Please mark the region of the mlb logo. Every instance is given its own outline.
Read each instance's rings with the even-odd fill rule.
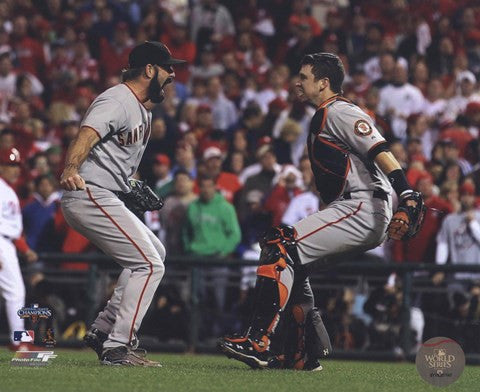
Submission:
[[[23,331],[14,331],[14,341],[20,342],[33,343],[35,334],[33,330],[25,330]]]

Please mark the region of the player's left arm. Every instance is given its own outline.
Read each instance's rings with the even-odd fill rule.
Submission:
[[[397,240],[410,238],[416,235],[420,228],[423,222],[425,211],[424,201],[422,195],[411,188],[400,165],[391,152],[386,149],[385,144],[382,151],[378,151],[375,156],[374,160],[382,171],[386,174],[399,199],[399,205],[390,222],[387,231],[389,238]]]
[[[424,215],[424,205],[422,195],[411,188],[400,165],[388,148],[388,144],[375,126],[373,120],[357,107],[351,106],[342,111],[333,111],[329,117],[331,121],[328,125],[335,135],[359,155],[368,160],[376,163],[380,169],[387,176],[399,199],[399,205],[388,227],[388,236],[393,239],[406,239],[414,236],[420,228]]]

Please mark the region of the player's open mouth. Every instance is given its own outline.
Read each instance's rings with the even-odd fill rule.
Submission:
[[[173,78],[169,77],[164,81],[164,82],[161,87],[161,90],[162,94],[165,94],[164,87],[165,89],[165,86],[173,82]]]

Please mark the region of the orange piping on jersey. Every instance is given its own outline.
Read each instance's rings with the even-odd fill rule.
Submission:
[[[333,222],[331,222],[320,227],[298,239],[297,238],[297,242],[299,242],[308,237],[319,231],[324,229],[325,228],[338,223],[355,215],[359,212],[363,203],[364,202],[360,202],[356,210],[353,212],[344,216],[337,220]]]
[[[327,139],[326,139],[322,137],[318,137],[319,140],[324,143],[332,147],[345,153],[347,153],[347,150],[342,149],[340,146],[338,146]]]
[[[133,333],[135,323],[143,296],[149,281],[153,273],[153,267],[152,263],[138,245],[121,227],[97,202],[93,197],[91,193],[89,188],[87,188],[87,192],[89,197],[92,202],[119,230],[132,244],[140,253],[144,260],[148,262],[150,271],[144,286],[140,294],[135,313],[132,322],[129,334],[129,341],[131,341]]]
[[[340,177],[344,179],[347,177],[351,167],[350,159],[347,159],[347,165],[344,176],[339,176],[339,175],[333,172],[319,162],[315,157],[313,151],[313,145],[308,146],[311,150],[311,156],[316,165],[322,168],[322,170],[328,173],[337,177]],[[343,152],[347,153],[347,151],[334,144],[330,142],[326,139],[321,137],[318,137],[319,142],[324,143],[334,148]]]
[[[323,130],[326,123],[328,109],[326,108],[324,108],[324,112],[321,125],[320,128],[320,129],[317,134],[317,135],[323,131],[321,130]]]
[[[102,140],[102,138],[100,134],[96,129],[92,127],[87,125],[83,125],[82,128],[88,128],[92,130],[96,133],[100,140]]]
[[[327,105],[331,103],[336,100],[345,101],[343,102],[351,103],[351,101],[345,98],[340,96],[338,94],[329,98],[320,104],[317,109],[319,109],[323,108]]]
[[[146,110],[150,111],[150,109],[148,109],[145,105],[138,97],[131,87],[126,83],[121,83],[123,84],[130,90],[135,97],[142,105]]]

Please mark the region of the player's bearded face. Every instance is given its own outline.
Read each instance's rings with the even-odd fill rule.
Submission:
[[[161,84],[159,78],[159,72],[158,68],[155,68],[155,74],[153,78],[152,78],[148,87],[148,96],[150,100],[154,103],[161,103],[165,98],[165,94],[164,87],[168,84],[172,82],[172,78],[169,74]],[[167,73],[167,71],[164,72]]]

